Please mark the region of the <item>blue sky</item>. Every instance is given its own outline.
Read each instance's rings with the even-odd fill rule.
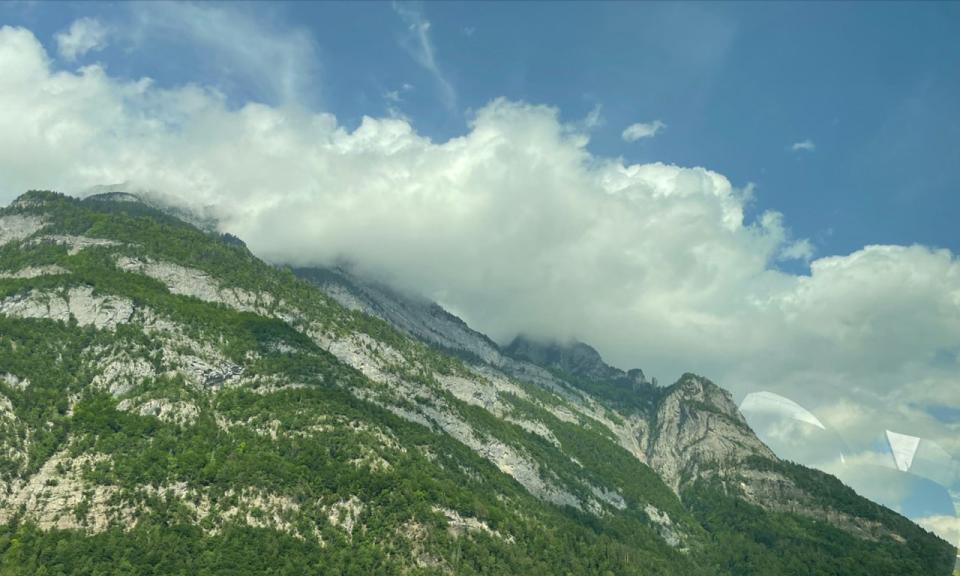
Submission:
[[[268,261],[307,265],[348,259],[365,271],[434,299],[501,343],[518,334],[591,342],[613,363],[669,382],[687,370],[707,375],[741,398],[760,389],[781,394],[806,407],[844,441],[847,464],[839,466],[832,444],[788,434],[805,463],[832,471],[863,492],[889,505],[920,510],[905,489],[877,479],[876,466],[892,469],[884,430],[922,437],[956,502],[960,500],[960,239],[955,222],[960,218],[960,7],[955,3],[342,3],[66,3],[0,3],[0,201],[7,202],[27,188],[49,188],[80,195],[102,186],[133,191],[207,212]],[[960,520],[932,514],[927,524],[960,540]]]
[[[845,253],[870,243],[923,244],[960,250],[955,224],[960,211],[960,43],[955,39],[960,7],[954,3],[653,4],[439,3],[395,6],[389,3],[298,3],[238,6],[278,34],[299,33],[313,50],[297,96],[306,106],[333,112],[345,126],[355,126],[363,115],[384,115],[390,108],[410,118],[421,133],[439,141],[465,132],[469,112],[500,96],[558,107],[566,120],[578,120],[598,106],[604,122],[591,131],[591,151],[639,162],[655,160],[718,170],[738,185],[756,184],[755,210],[775,209],[788,215],[793,233],[812,240],[818,254]],[[150,76],[162,84],[215,83],[236,103],[254,100],[275,104],[284,98],[272,86],[223,60],[196,58],[197,45],[174,33],[149,40],[150,49],[138,49],[132,40],[107,47],[99,56],[112,73],[131,77]],[[128,6],[5,4],[2,14],[6,23],[26,25],[48,41],[78,16],[94,16],[123,29],[133,17]],[[421,50],[404,11],[430,23],[429,34],[441,80],[420,59]],[[667,127],[654,139],[626,144],[619,136],[626,125],[660,119]],[[812,141],[814,150],[791,150],[793,143]],[[393,91],[403,101],[393,102],[383,97]],[[449,83],[452,102],[440,82]]]

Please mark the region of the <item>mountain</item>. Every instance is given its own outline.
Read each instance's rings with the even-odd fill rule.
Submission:
[[[503,349],[433,303],[336,269],[295,271],[262,263],[239,239],[187,223],[168,211],[126,195],[103,195],[81,200],[49,192],[29,192],[0,211],[0,556],[0,574],[307,574],[950,574],[954,548],[893,512],[869,502],[828,475],[778,460],[752,433],[727,392],[700,375],[686,374],[671,386],[657,387],[639,372],[612,369],[589,346],[521,341]]]
[[[544,343],[531,340],[524,336],[517,336],[504,350],[508,355],[535,363],[586,381],[617,382],[628,385],[642,385],[647,382],[641,369],[636,368],[626,372],[605,363],[598,352],[587,344],[575,341],[568,344],[552,342]]]

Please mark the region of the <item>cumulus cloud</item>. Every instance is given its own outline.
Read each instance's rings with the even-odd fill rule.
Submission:
[[[0,189],[6,201],[27,188],[48,188],[77,193],[97,185],[124,183],[129,191],[155,193],[219,217],[225,229],[244,238],[255,252],[272,261],[303,265],[328,263],[344,258],[404,288],[420,291],[463,314],[468,322],[503,342],[519,332],[554,338],[575,337],[594,344],[616,365],[642,367],[665,382],[688,370],[706,374],[740,395],[761,389],[780,393],[807,407],[856,446],[870,446],[886,427],[935,440],[954,454],[960,453],[957,431],[913,406],[957,404],[958,377],[955,368],[934,361],[942,351],[960,348],[960,263],[951,252],[919,246],[869,246],[849,254],[815,258],[802,239],[792,239],[781,215],[771,212],[746,220],[743,209],[750,192],[710,169],[662,164],[634,164],[590,154],[584,130],[560,121],[557,109],[499,99],[476,111],[465,134],[440,143],[420,135],[407,119],[366,117],[351,131],[331,115],[295,107],[254,104],[227,106],[219,92],[195,85],[163,90],[148,81],[115,79],[95,65],[72,72],[53,72],[44,49],[30,31],[6,27],[0,29],[0,131],[19,137],[0,139]],[[789,274],[774,266],[783,257],[810,258],[809,274]],[[857,410],[826,410],[837,403]]]
[[[662,129],[666,128],[666,124],[659,120],[654,120],[653,122],[647,123],[636,123],[629,126],[622,131],[622,140],[629,142],[634,142],[641,139],[651,138],[657,135]]]
[[[66,60],[72,62],[89,52],[103,49],[106,45],[107,28],[96,19],[88,18],[79,18],[72,23],[68,30],[57,33],[55,37],[59,54]]]
[[[809,139],[804,139],[806,140],[796,142],[791,145],[791,150],[795,152],[801,151],[811,152],[816,149],[815,143]]]

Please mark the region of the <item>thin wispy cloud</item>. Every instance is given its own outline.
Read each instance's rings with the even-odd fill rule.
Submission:
[[[791,150],[795,152],[810,152],[815,151],[816,147],[815,143],[811,139],[807,139],[800,141],[796,142],[791,145]]]
[[[655,120],[648,123],[636,123],[629,126],[622,132],[622,137],[624,141],[630,142],[634,142],[641,139],[650,138],[654,137],[662,130],[666,128],[666,124],[659,120]]]
[[[98,20],[91,18],[79,18],[72,23],[68,30],[57,33],[55,37],[59,54],[67,61],[72,62],[92,51],[102,50],[107,45],[107,28]]]
[[[593,130],[605,124],[605,119],[602,114],[603,105],[598,102],[590,111],[584,119],[583,124],[584,128],[588,130]]]
[[[386,102],[396,104],[404,101],[404,94],[413,91],[413,86],[408,83],[404,83],[398,89],[384,91],[382,95]]]
[[[197,4],[187,3],[146,2],[131,5],[131,20],[127,34],[129,41],[135,46],[146,46],[153,41],[174,39],[204,54],[206,62],[214,62],[217,66],[215,73],[224,75],[228,79],[252,87],[257,97],[276,104],[296,104],[315,100],[317,96],[318,63],[315,45],[309,33],[301,29],[275,28],[269,18],[254,14],[243,7],[209,3]]]
[[[424,17],[421,7],[417,4],[394,2],[393,8],[407,26],[409,33],[403,44],[417,62],[433,76],[437,84],[441,101],[447,109],[452,110],[456,109],[457,95],[455,89],[437,62],[436,53],[430,34],[431,23]]]

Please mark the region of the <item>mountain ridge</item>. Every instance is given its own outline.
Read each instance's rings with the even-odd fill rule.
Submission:
[[[0,567],[29,566],[31,554],[63,549],[109,548],[134,567],[148,534],[162,535],[185,559],[163,558],[164,571],[210,569],[203,558],[226,554],[225,533],[246,542],[272,542],[289,552],[290,569],[415,573],[515,573],[522,572],[726,574],[753,565],[756,573],[783,573],[795,566],[838,571],[854,558],[862,570],[944,574],[949,546],[891,512],[864,500],[822,474],[781,462],[754,436],[726,392],[705,378],[691,374],[662,389],[635,377],[644,401],[626,405],[590,391],[611,384],[505,355],[498,346],[431,302],[404,302],[398,293],[356,285],[338,296],[378,301],[381,317],[343,307],[334,294],[260,261],[236,239],[194,227],[154,208],[102,198],[86,202],[39,191],[22,196],[0,213],[0,406],[3,452],[14,456],[2,471]],[[805,546],[834,551],[836,558],[804,552]]]

